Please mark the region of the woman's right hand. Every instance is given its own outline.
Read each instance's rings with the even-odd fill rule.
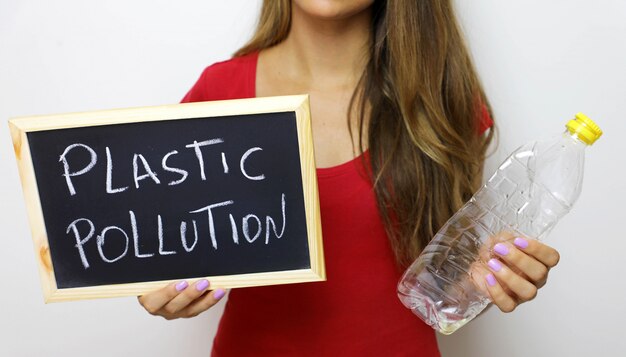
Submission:
[[[158,290],[138,297],[139,302],[151,315],[160,316],[168,320],[194,317],[207,310],[217,303],[225,294],[224,289],[217,289],[212,291],[208,290],[210,283],[205,279],[196,282],[190,286],[186,281],[181,281],[177,283],[172,283]]]

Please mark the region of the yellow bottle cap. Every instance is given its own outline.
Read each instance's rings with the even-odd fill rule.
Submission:
[[[566,127],[572,135],[576,135],[580,140],[584,142],[588,145],[592,145],[603,133],[597,124],[588,117],[581,113],[575,114],[575,119],[570,120],[566,125]]]

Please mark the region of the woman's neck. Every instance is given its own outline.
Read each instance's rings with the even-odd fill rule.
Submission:
[[[369,52],[371,21],[371,10],[367,9],[333,20],[302,11],[297,6],[296,1],[292,1],[292,19],[290,32],[287,38],[277,45],[263,50],[259,56],[257,68],[256,87],[257,96],[289,95],[306,93],[310,95],[311,122],[313,127],[316,164],[320,167],[329,167],[346,162],[354,158],[359,149],[356,138],[358,138],[356,115],[350,115],[352,109],[359,108],[358,103],[351,108],[350,104],[369,57]],[[353,132],[349,131],[348,120],[350,121]],[[368,142],[366,136],[362,142]]]
[[[276,50],[284,60],[281,72],[291,78],[299,78],[299,82],[303,85],[318,89],[332,89],[349,86],[354,88],[364,70],[369,54],[369,46],[371,39],[371,7],[347,18],[339,19],[326,19],[316,18],[303,12],[295,3],[292,7],[292,25],[289,35],[286,40],[276,46]]]

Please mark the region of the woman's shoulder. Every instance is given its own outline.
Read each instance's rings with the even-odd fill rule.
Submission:
[[[243,56],[235,57],[224,61],[218,62],[206,67],[195,84],[182,100],[182,102],[191,102],[232,99],[249,98],[255,96],[255,89],[256,67],[258,52],[254,52]]]

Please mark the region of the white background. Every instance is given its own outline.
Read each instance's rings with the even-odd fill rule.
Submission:
[[[488,162],[486,173],[490,173],[506,154],[525,141],[560,133],[566,120],[579,110],[594,118],[606,133],[599,142],[588,150],[584,190],[575,208],[550,235],[549,242],[560,250],[563,259],[535,300],[506,315],[494,308],[450,337],[439,337],[443,356],[619,356],[626,351],[623,322],[626,317],[625,259],[626,241],[623,226],[625,218],[626,134],[626,2],[617,0],[575,1],[513,1],[477,0],[455,2],[480,74],[492,104],[500,132],[499,146]],[[199,0],[71,1],[0,0],[0,118],[5,122],[8,117],[177,103],[207,64],[228,58],[250,36],[258,11],[259,0],[215,1]],[[223,304],[194,319],[169,322],[144,313],[134,297],[44,305],[18,176],[7,125],[0,125],[0,166],[2,173],[0,188],[0,226],[2,230],[0,258],[0,356],[136,356],[207,356]]]

